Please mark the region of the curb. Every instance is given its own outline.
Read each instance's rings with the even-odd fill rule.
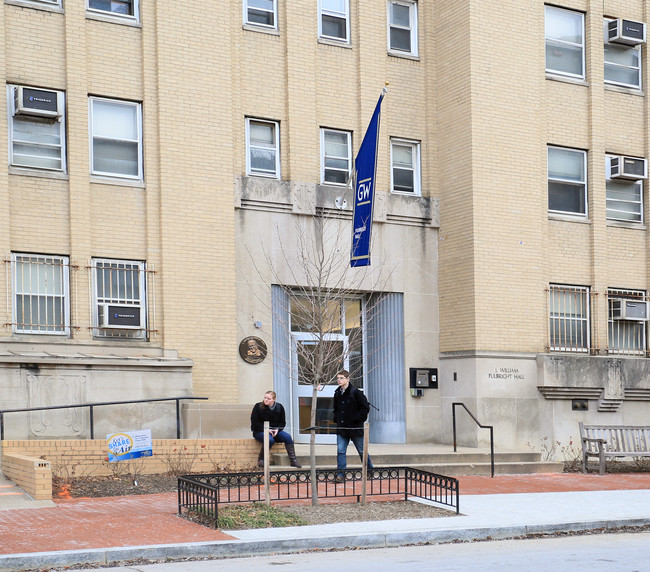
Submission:
[[[301,552],[308,550],[324,550],[360,548],[381,548],[420,544],[440,544],[454,542],[470,542],[523,537],[534,534],[576,533],[602,529],[613,531],[621,528],[650,526],[650,518],[636,519],[599,520],[587,522],[571,522],[567,523],[457,529],[338,535],[325,536],[321,538],[273,539],[252,541],[234,540],[166,545],[157,545],[33,553],[6,555],[0,555],[0,571],[11,571],[82,564],[96,564],[111,565],[131,560],[171,560],[193,558],[210,558],[215,559]]]

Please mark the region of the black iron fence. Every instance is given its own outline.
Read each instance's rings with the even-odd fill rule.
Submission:
[[[119,401],[87,403],[65,405],[49,406],[15,409],[10,409],[0,410],[0,441],[4,439],[5,415],[9,413],[23,413],[28,412],[80,408],[89,408],[90,430],[90,439],[94,439],[94,408],[107,406],[169,401],[176,401],[176,438],[180,440],[180,401],[187,400],[207,400],[207,397],[196,397],[186,396],[182,397],[159,398]]]
[[[246,473],[203,474],[182,476],[178,478],[178,515],[195,514],[216,528],[218,523],[218,504],[266,502],[264,472]],[[459,483],[457,479],[407,467],[385,467],[367,469],[366,496],[384,497],[388,500],[418,498],[453,508],[459,513]],[[316,469],[318,499],[354,497],[359,501],[363,493],[362,469],[332,470]],[[275,471],[269,474],[269,501],[308,500],[312,494],[310,470],[297,471]]]

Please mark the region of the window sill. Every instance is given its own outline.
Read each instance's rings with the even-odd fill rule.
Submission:
[[[547,71],[546,74],[546,79],[548,80],[555,81],[563,83],[567,83],[587,87],[589,87],[589,83],[584,79],[568,77],[568,76],[557,75]]]
[[[262,26],[258,26],[251,24],[243,23],[242,28],[243,30],[252,32],[261,33],[265,34],[279,37],[280,33],[278,29]]]
[[[35,1],[23,0],[5,0],[5,4],[18,6],[28,8],[63,14],[64,12],[63,8],[59,5],[47,4]]]
[[[548,213],[548,220],[553,220],[557,221],[584,224],[591,224],[591,220],[587,217],[579,215],[566,215],[554,213]]]
[[[346,40],[339,40],[321,37],[318,38],[318,43],[324,45],[333,46],[348,49],[352,49],[352,45]]]
[[[397,191],[391,190],[389,194],[398,196],[407,197],[421,198],[421,193],[419,192],[411,192]]]
[[[605,90],[614,92],[623,93],[630,95],[639,96],[643,97],[645,92],[640,88],[629,87],[618,85],[613,84],[605,83]]]
[[[133,17],[116,15],[112,15],[109,13],[105,14],[101,13],[86,11],[86,19],[110,23],[123,25],[132,27],[141,28],[141,23]]]
[[[400,59],[405,59],[413,61],[420,61],[419,55],[411,53],[395,51],[389,49],[387,53],[389,57],[394,57]]]
[[[642,223],[637,223],[621,221],[611,220],[607,220],[607,226],[614,228],[622,228],[634,230],[639,230],[646,231],[648,226]]]
[[[250,173],[246,173],[246,176],[250,177],[266,179],[273,180],[280,180],[280,177],[274,174],[273,175],[269,174],[252,173],[248,172]]]
[[[49,171],[25,167],[9,166],[8,171],[9,175],[28,176],[42,178],[68,180],[69,178],[68,173],[57,171]]]
[[[134,181],[123,179],[118,179],[102,178],[95,176],[90,176],[90,184],[99,184],[111,186],[117,186],[139,188],[143,189],[147,187],[143,181]]]

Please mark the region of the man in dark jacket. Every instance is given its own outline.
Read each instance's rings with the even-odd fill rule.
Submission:
[[[363,425],[367,418],[370,409],[368,401],[363,392],[350,384],[350,373],[346,370],[341,370],[336,377],[339,388],[335,389],[333,401],[334,420],[337,426],[337,470],[342,470],[346,468],[346,452],[351,439],[362,460],[363,462]],[[368,468],[373,468],[370,456],[368,456]],[[342,478],[344,473],[338,473],[337,478]]]
[[[292,467],[302,468],[296,457],[294,443],[290,434],[284,431],[286,424],[286,419],[284,407],[276,401],[276,393],[272,391],[267,391],[264,396],[263,401],[255,404],[251,413],[251,430],[254,438],[263,444],[264,440],[264,422],[269,420],[269,449],[276,441],[284,443]],[[264,446],[262,445],[258,458],[258,465],[264,467]]]

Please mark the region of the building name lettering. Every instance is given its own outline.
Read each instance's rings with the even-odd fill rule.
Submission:
[[[498,367],[493,369],[495,370],[488,374],[488,379],[495,380],[525,380],[524,374],[517,368],[502,367]]]

